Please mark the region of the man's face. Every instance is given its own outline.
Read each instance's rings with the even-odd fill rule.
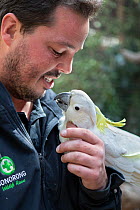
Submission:
[[[69,74],[72,69],[72,64],[73,58],[75,53],[82,48],[88,33],[88,25],[89,27],[88,19],[86,19],[80,15],[69,9],[64,7],[61,7],[56,9],[55,16],[55,24],[50,27],[40,26],[35,29],[33,33],[21,35],[20,32],[16,39],[16,40],[8,52],[5,58],[3,65],[3,72],[1,80],[5,85],[10,93],[13,97],[27,101],[33,101],[38,98],[42,96],[46,90],[52,88],[54,84],[54,79],[58,78],[61,73]]]

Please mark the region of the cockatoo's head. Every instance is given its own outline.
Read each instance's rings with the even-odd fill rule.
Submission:
[[[92,126],[96,125],[96,112],[94,103],[92,101],[88,95],[84,92],[80,90],[73,90],[70,92],[65,92],[58,94],[55,98],[56,101],[58,105],[64,112],[65,117],[67,121],[71,121],[73,123],[78,127],[89,128]]]
[[[120,127],[124,126],[126,120],[124,119],[118,122],[114,122],[110,120],[103,115],[98,107],[97,107],[86,93],[80,90],[73,90],[69,92],[65,92],[58,94],[55,98],[55,99],[58,105],[63,111],[63,113],[67,122],[70,121],[76,125],[78,127],[90,129],[91,127],[94,128],[95,126],[102,132],[104,132],[105,128],[108,128],[109,125]]]

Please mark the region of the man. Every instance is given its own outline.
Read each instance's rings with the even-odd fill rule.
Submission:
[[[62,73],[69,74],[72,70],[72,63],[75,53],[82,49],[89,30],[89,17],[98,10],[99,5],[98,1],[90,0],[67,0],[63,1],[53,0],[33,0],[29,1],[25,0],[0,0],[1,29],[0,42],[0,156],[0,208],[3,210],[26,210],[30,209],[35,210],[59,210],[114,209],[120,209],[120,191],[119,186],[123,181],[122,175],[110,168],[106,169],[104,162],[105,156],[104,146],[102,141],[88,130],[77,128],[69,123],[67,129],[60,134],[64,137],[72,139],[70,141],[60,144],[59,140],[58,121],[61,115],[61,112],[53,99],[55,95],[50,89],[54,84],[54,79],[57,79]]]

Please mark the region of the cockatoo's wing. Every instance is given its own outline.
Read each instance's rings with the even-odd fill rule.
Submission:
[[[136,183],[140,185],[140,137],[137,136],[128,132],[127,132],[115,127],[121,127],[125,125],[126,120],[124,119],[118,122],[114,122],[108,119],[101,113],[100,109],[96,106],[96,110],[97,122],[96,124],[98,129],[97,134],[100,138],[104,141],[106,150],[106,164],[107,166],[111,166],[113,167],[122,173],[127,181],[127,182]],[[96,133],[96,129],[94,129],[94,133]]]
[[[94,133],[100,138],[104,141],[105,145],[106,157],[105,155],[106,166],[114,167],[117,170],[121,172],[124,176],[126,181],[140,186],[140,139],[139,137],[135,135],[115,127],[110,126],[106,129],[105,133],[99,133],[95,131]]]

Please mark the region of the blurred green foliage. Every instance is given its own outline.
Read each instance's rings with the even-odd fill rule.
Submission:
[[[118,121],[126,117],[127,123],[124,129],[136,134],[140,136],[140,123],[139,125],[140,114],[140,64],[132,63],[124,58],[121,53],[121,49],[125,48],[135,52],[140,51],[140,28],[139,23],[140,5],[139,0],[133,0],[129,1],[125,0],[107,0],[98,15],[90,22],[91,28],[83,50],[76,54],[73,66],[73,73],[70,75],[64,75],[55,82],[54,90],[56,93],[78,89],[84,90],[91,98],[96,105],[101,109],[105,116],[115,121]]]

